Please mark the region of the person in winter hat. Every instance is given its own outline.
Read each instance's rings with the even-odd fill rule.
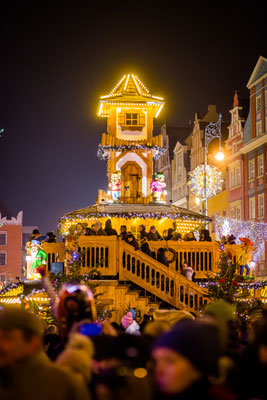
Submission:
[[[156,384],[161,395],[168,397],[173,396],[178,399],[192,399],[194,398],[209,399],[209,386],[208,375],[217,375],[217,364],[220,353],[220,346],[217,327],[200,321],[186,319],[181,321],[171,330],[167,332],[157,339],[152,350],[152,357],[154,361],[154,376]]]
[[[131,312],[129,312],[122,318],[121,323],[124,328],[126,333],[136,335],[140,335],[140,327],[136,321],[135,321]]]

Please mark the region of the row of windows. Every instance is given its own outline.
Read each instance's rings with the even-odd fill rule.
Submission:
[[[255,219],[256,217],[255,201],[255,197],[250,197],[249,200],[249,219]],[[258,194],[258,218],[264,216],[264,194],[260,194],[259,196]]]
[[[264,175],[264,156],[263,154],[259,156],[258,155],[257,162],[257,176],[259,177]],[[251,160],[249,160],[249,180],[255,179],[255,160],[253,159]]]

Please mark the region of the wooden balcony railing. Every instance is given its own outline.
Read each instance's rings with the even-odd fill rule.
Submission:
[[[119,255],[120,260],[119,277],[120,280],[128,280],[133,282],[161,299],[179,309],[186,309],[190,311],[198,311],[202,305],[207,303],[206,292],[205,290],[195,283],[189,280],[172,269],[164,265],[138,250],[137,251],[131,246],[121,240],[120,245]]]
[[[187,242],[167,241],[149,242],[149,245],[153,251],[157,252],[160,247],[164,248],[168,247],[176,252],[176,260],[170,263],[168,267],[162,264],[139,250],[135,251],[133,247],[123,241],[115,236],[80,236],[79,241],[79,249],[85,253],[82,257],[83,273],[89,272],[90,268],[98,268],[102,276],[111,277],[119,277],[120,280],[129,280],[175,307],[196,311],[208,300],[205,297],[205,290],[198,285],[181,275],[181,267],[183,262],[188,261],[189,264],[194,267],[196,278],[201,279],[207,278],[207,274],[211,274],[216,272],[219,255],[219,246],[214,242]],[[48,253],[47,262],[48,269],[49,271],[51,262],[65,262],[64,243],[43,243],[43,249]],[[231,252],[233,258],[235,259],[240,250],[240,245],[226,246],[227,251]]]

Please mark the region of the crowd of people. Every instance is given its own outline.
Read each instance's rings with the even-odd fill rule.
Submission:
[[[214,400],[239,400],[266,399],[265,381],[267,374],[267,309],[253,319],[247,330],[242,327],[233,306],[223,301],[207,304],[200,319],[187,311],[152,309],[140,318],[134,309],[130,309],[121,320],[121,324],[105,322],[101,324],[95,322],[91,297],[90,302],[86,301],[86,293],[81,297],[82,285],[69,288],[69,294],[59,301],[56,324],[45,325],[43,321],[27,311],[12,307],[0,310],[0,400],[26,399],[43,400],[125,400],[181,400],[197,399]]]

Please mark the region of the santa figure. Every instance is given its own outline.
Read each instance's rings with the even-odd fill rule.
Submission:
[[[46,264],[47,253],[41,248],[41,241],[37,239],[33,239],[30,244],[26,247],[28,253],[26,257],[27,263],[27,279],[30,280],[37,280],[41,278],[40,274],[38,272],[38,268]]]
[[[250,269],[249,265],[252,260],[253,252],[254,251],[256,250],[253,243],[250,239],[241,237],[238,239],[242,242],[241,251],[237,258],[237,261],[240,266],[240,274],[242,277],[245,269],[246,269],[246,275],[250,276]]]
[[[153,197],[156,202],[160,202],[161,200],[162,193],[164,190],[166,186],[164,173],[158,172],[157,171],[155,178],[151,183],[150,185],[150,189],[152,190]]]
[[[109,185],[110,191],[111,189],[112,197],[113,201],[118,201],[120,200],[121,190],[121,173],[120,171],[116,171],[116,172],[111,174],[111,176]]]

